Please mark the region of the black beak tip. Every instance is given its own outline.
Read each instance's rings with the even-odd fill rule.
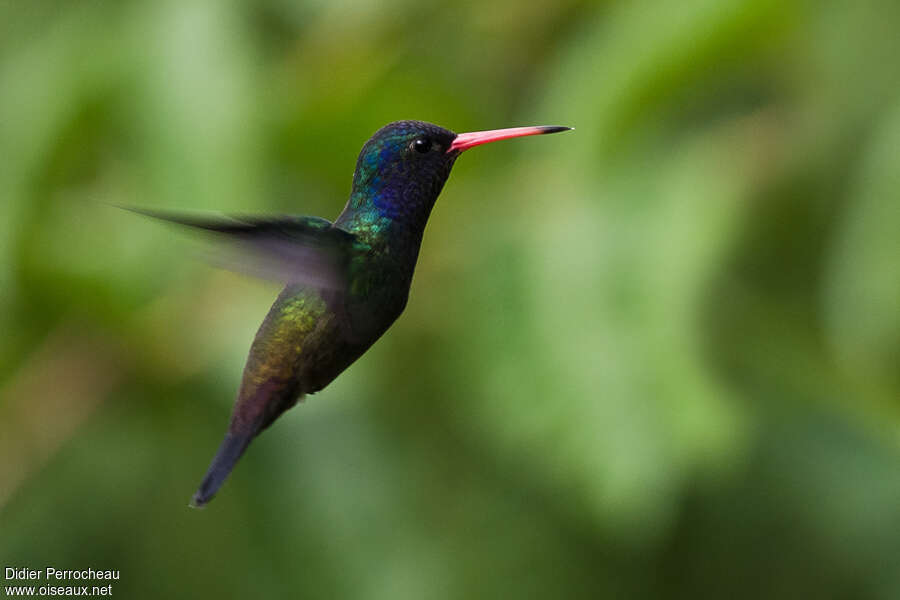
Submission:
[[[574,130],[574,127],[560,126],[541,126],[542,134],[549,134],[561,132],[566,131]]]

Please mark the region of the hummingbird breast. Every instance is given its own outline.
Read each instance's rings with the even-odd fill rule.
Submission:
[[[350,270],[347,289],[337,291],[319,289],[305,285],[288,285],[281,292],[260,327],[251,346],[230,428],[234,432],[248,429],[263,429],[304,395],[321,390],[358,358],[384,333],[402,312],[407,302],[411,277],[401,265],[383,260],[376,266],[367,261]]]

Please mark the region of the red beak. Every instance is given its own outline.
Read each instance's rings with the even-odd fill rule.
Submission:
[[[570,130],[573,128],[560,126],[531,126],[529,127],[521,127],[464,133],[458,134],[448,150],[448,152],[465,150],[474,146],[496,141],[517,137],[535,135],[541,135]]]

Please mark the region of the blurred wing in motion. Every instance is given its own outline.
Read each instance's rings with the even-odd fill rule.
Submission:
[[[323,218],[306,216],[237,217],[223,217],[177,213],[128,207],[122,207],[129,211],[209,232],[231,247],[210,257],[211,262],[223,268],[244,272],[263,278],[288,283],[301,283],[328,289],[336,289],[345,287],[345,264],[356,242],[355,235],[333,226],[331,222]]]

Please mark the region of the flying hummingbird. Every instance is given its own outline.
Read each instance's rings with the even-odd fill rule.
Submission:
[[[350,199],[334,223],[319,217],[202,218],[141,210],[137,212],[213,232],[241,244],[242,249],[267,276],[287,283],[262,323],[251,346],[229,428],[191,504],[197,507],[205,505],[216,493],[253,439],[302,398],[324,388],[371,346],[404,311],[427,219],[456,159],[464,150],[481,144],[516,137],[561,132],[572,128],[555,126],[522,127],[458,134],[430,123],[410,120],[391,123],[377,131],[364,145],[357,160]]]

